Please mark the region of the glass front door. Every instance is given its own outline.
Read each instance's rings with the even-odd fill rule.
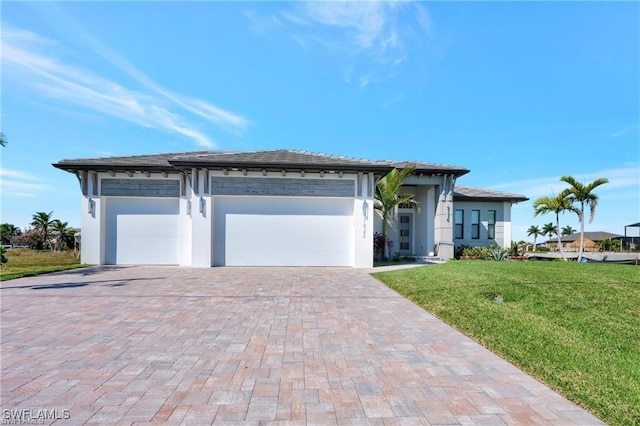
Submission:
[[[412,213],[400,213],[399,216],[399,250],[400,254],[405,255],[409,255],[413,253],[412,242],[413,238],[412,233]]]

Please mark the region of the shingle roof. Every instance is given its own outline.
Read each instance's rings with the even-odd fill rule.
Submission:
[[[154,169],[154,168],[170,170],[174,167],[170,166],[169,160],[177,156],[187,154],[199,154],[209,152],[203,151],[201,152],[186,152],[159,154],[132,156],[110,157],[75,159],[64,159],[52,166],[71,172],[77,170],[102,170],[133,169],[138,168],[145,169]]]
[[[584,232],[584,238],[595,242],[620,237],[622,236],[617,234],[601,231],[595,231],[593,232]],[[576,233],[561,237],[561,242],[572,242],[580,240],[580,233]],[[548,240],[549,243],[557,242],[557,238],[553,238]]]
[[[510,193],[495,191],[484,189],[458,185],[455,185],[454,190],[454,201],[504,201],[519,202],[529,200],[525,195]]]
[[[460,176],[470,171],[461,167],[438,164],[384,161],[371,160],[293,150],[282,149],[274,150],[245,152],[209,151],[173,153],[135,156],[61,160],[52,166],[71,172],[79,170],[163,170],[167,171],[195,167],[230,168],[234,167],[251,169],[322,170],[366,171],[386,173],[395,167],[400,168],[414,165],[417,173],[448,173]]]

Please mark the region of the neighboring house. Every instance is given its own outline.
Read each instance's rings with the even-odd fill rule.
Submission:
[[[397,249],[403,254],[448,259],[453,256],[454,244],[462,244],[465,239],[454,239],[454,213],[456,209],[469,212],[462,222],[463,231],[475,235],[477,224],[481,237],[468,239],[477,245],[493,242],[505,246],[510,243],[510,203],[525,200],[523,196],[454,186],[457,178],[469,172],[465,168],[435,164],[367,160],[289,150],[273,150],[253,152],[194,152],[60,161],[55,167],[75,174],[79,179],[82,195],[82,261],[91,264],[175,264],[187,266],[336,266],[371,267],[373,258],[373,234],[382,227],[374,208],[374,190],[377,180],[394,168],[415,167],[414,175],[406,179],[404,188],[414,193],[420,205],[419,210],[399,208],[392,223],[390,237],[399,239]],[[479,224],[475,223],[475,211],[479,211]]]
[[[607,232],[595,231],[597,232],[588,232],[584,231],[584,251],[598,251],[599,249],[597,245],[598,242],[609,239],[615,239],[621,237],[620,235]],[[574,234],[563,236],[560,240],[564,251],[579,251],[581,234],[579,233],[574,233]],[[548,249],[557,250],[557,237],[552,239],[547,240],[545,244]]]
[[[624,249],[631,251],[637,251],[640,247],[640,222],[636,222],[638,223],[631,224],[624,227],[625,231],[625,235],[618,238],[621,242]],[[635,232],[629,229],[637,228],[638,230]]]

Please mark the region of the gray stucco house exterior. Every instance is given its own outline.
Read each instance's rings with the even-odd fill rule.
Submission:
[[[457,186],[456,180],[470,171],[462,167],[416,162],[376,161],[292,150],[270,150],[250,152],[207,151],[135,156],[62,160],[53,166],[75,174],[80,182],[82,218],[82,261],[91,264],[160,264],[207,267],[214,266],[344,266],[363,268],[371,267],[373,260],[373,234],[381,229],[381,220],[374,208],[374,191],[377,180],[394,168],[415,167],[415,173],[404,181],[403,191],[415,193],[420,209],[398,209],[392,217],[389,235],[396,243],[395,249],[402,255],[430,256],[446,259],[452,258],[455,244],[509,246],[511,239],[510,211],[512,203],[526,200],[525,196]]]

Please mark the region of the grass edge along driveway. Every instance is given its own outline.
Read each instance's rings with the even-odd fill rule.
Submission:
[[[70,250],[58,252],[54,251],[46,250],[39,251],[27,249],[13,249],[6,252],[8,262],[0,268],[0,281],[5,281],[13,279],[38,275],[90,266],[91,265],[81,264],[79,258]]]
[[[534,262],[452,261],[444,264],[373,274],[377,279],[546,384],[610,424],[628,425],[640,423],[640,267],[625,265],[585,264],[558,262]],[[502,295],[503,303],[494,302],[496,295]]]

